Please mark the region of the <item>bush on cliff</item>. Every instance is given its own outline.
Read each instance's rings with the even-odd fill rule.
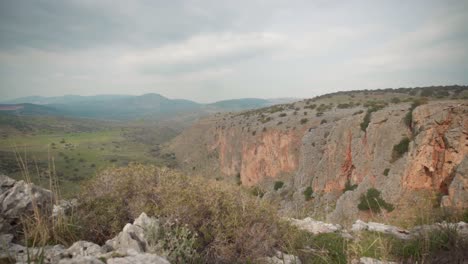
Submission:
[[[358,205],[358,209],[364,211],[370,210],[371,212],[378,213],[382,210],[380,209],[383,208],[390,212],[394,210],[394,206],[392,204],[388,203],[381,197],[381,192],[374,188],[371,188],[367,190],[366,194],[362,194],[360,197],[360,202]]]
[[[406,137],[402,139],[398,144],[394,145],[392,153],[392,161],[395,161],[402,157],[406,152],[408,152],[410,140],[408,137]]]

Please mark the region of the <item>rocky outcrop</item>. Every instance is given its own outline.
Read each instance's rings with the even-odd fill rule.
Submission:
[[[449,186],[448,191],[448,195],[444,196],[442,200],[442,205],[446,207],[454,207],[466,209],[468,208],[468,155],[463,160],[458,166],[454,174],[453,179]]]
[[[28,263],[28,259],[33,260],[39,258],[43,258],[43,263],[58,263],[62,264],[67,263],[128,263],[145,264],[149,263],[162,264],[168,264],[169,261],[151,251],[148,245],[148,240],[147,235],[150,228],[158,225],[157,219],[148,217],[144,212],[131,224],[127,224],[118,236],[106,242],[104,246],[100,246],[91,242],[85,241],[78,241],[68,248],[63,247],[62,245],[48,246],[36,248],[27,248],[21,245],[13,243],[13,235],[9,234],[0,235],[0,259],[6,259],[13,260],[19,263]]]
[[[30,216],[41,211],[46,211],[50,212],[53,204],[53,195],[51,191],[41,188],[30,183],[26,183],[25,181],[16,181],[4,175],[0,175],[0,234],[11,233],[18,231],[20,220],[21,217]]]

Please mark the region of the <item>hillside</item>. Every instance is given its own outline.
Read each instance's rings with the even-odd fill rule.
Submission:
[[[463,208],[468,204],[466,177],[468,121],[466,117],[468,109],[468,87],[464,86],[405,89],[391,89],[367,91],[340,92],[302,101],[232,114],[220,114],[203,119],[174,139],[166,151],[175,153],[176,159],[186,172],[239,183],[259,190],[264,199],[281,204],[285,213],[307,214],[319,219],[325,219],[339,223],[350,223],[357,218],[368,218],[372,216],[368,211],[357,209],[361,195],[374,188],[380,191],[384,200],[396,208],[386,216],[396,220],[410,221],[417,211],[442,205]]]

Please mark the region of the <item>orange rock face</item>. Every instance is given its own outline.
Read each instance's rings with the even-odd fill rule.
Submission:
[[[241,178],[244,184],[249,186],[255,184],[264,178],[269,177],[275,177],[281,173],[286,172],[291,172],[296,170],[298,163],[297,149],[300,142],[300,137],[296,136],[293,131],[285,132],[274,131],[261,134],[259,142],[251,145],[242,145],[242,155]]]
[[[438,113],[432,112],[430,108],[425,107],[421,107],[420,111],[415,116],[417,122],[424,123],[425,119],[437,114],[441,115],[441,118],[433,120],[432,124],[427,124],[428,128],[417,136],[421,138],[416,147],[416,150],[412,151],[408,161],[408,165],[403,182],[403,186],[410,189],[431,189],[440,192],[444,194],[448,194],[448,186],[452,180],[454,170],[468,152],[466,144],[466,135],[468,128],[468,120],[456,112],[461,110],[456,108],[446,109]],[[452,130],[451,136],[457,144],[450,145],[447,138]],[[454,133],[453,130],[459,128],[462,132]]]
[[[226,175],[233,175],[240,174],[241,180],[244,185],[251,186],[266,178],[277,177],[279,174],[292,172],[296,170],[298,165],[298,150],[301,139],[301,132],[289,131],[282,131],[274,130],[260,133],[251,140],[248,139],[238,140],[237,144],[233,144],[239,132],[235,129],[217,130],[217,139],[215,143],[211,148],[218,148],[219,164],[221,172]]]

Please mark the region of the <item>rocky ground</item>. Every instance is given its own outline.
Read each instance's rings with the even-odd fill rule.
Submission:
[[[22,181],[16,181],[6,176],[0,175],[0,257],[1,263],[59,263],[64,264],[69,263],[108,263],[113,264],[136,263],[170,263],[166,258],[155,253],[155,246],[157,242],[152,239],[152,233],[157,232],[159,224],[158,218],[150,217],[143,213],[132,223],[128,223],[117,236],[100,245],[86,241],[77,241],[67,248],[62,245],[49,245],[37,247],[26,247],[20,243],[20,221],[22,217],[33,215],[36,209],[51,212],[51,217],[58,217],[66,215],[69,208],[74,206],[75,202],[66,202],[54,203],[54,198],[52,192]],[[392,236],[398,239],[407,240],[417,237],[423,233],[446,228],[454,229],[460,237],[468,238],[468,224],[463,222],[455,223],[439,223],[414,227],[408,230],[385,224],[356,220],[350,229],[345,229],[341,225],[322,222],[308,217],[303,219],[289,218],[285,219],[298,228],[316,235],[328,233],[336,233],[349,240],[358,239],[360,232],[374,232]],[[297,263],[301,263],[298,257],[277,251],[274,256],[267,256],[257,261],[261,263]],[[351,260],[351,263],[392,263],[366,257]]]

